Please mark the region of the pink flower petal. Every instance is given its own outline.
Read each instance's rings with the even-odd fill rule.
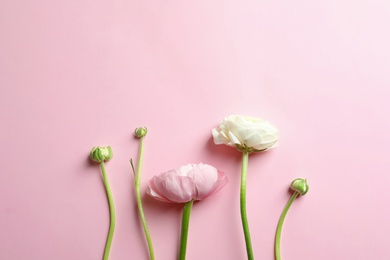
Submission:
[[[201,200],[206,198],[218,191],[227,184],[228,181],[226,175],[210,165],[199,163],[201,164],[189,164],[167,172],[154,177],[150,181],[147,193],[154,198],[161,201],[167,202],[184,203],[193,200]]]
[[[149,185],[147,191],[148,194],[158,200],[166,202],[170,202],[169,201],[164,195],[164,194],[159,191],[158,187],[163,180],[160,176],[155,176],[150,180]]]
[[[189,177],[192,178],[196,186],[197,192],[195,199],[199,200],[203,198],[210,192],[214,184],[216,180],[217,182],[218,174],[217,169],[209,165],[200,163],[201,164],[194,164],[192,169],[188,174]]]
[[[181,176],[177,175],[173,170],[162,175],[153,178],[153,184],[155,187],[154,191],[161,197],[171,202],[175,202],[180,203],[191,201],[196,193],[196,189],[192,179],[186,176]]]
[[[216,193],[225,186],[227,185],[228,181],[228,177],[222,172],[218,170],[218,177],[217,181],[215,181],[213,186],[209,193],[204,196],[204,197],[199,199],[199,200],[208,198],[210,196]]]

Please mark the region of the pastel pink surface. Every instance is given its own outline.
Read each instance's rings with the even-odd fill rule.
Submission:
[[[137,158],[139,142],[131,136],[136,127],[147,126],[142,183],[143,194],[152,175],[189,163],[209,163],[229,175],[229,184],[215,195],[193,206],[188,240],[187,259],[245,259],[246,253],[239,212],[239,188],[240,154],[231,147],[213,145],[210,131],[228,114],[251,115],[267,119],[281,130],[279,146],[271,151],[250,156],[247,195],[248,217],[256,259],[273,259],[273,240],[279,216],[290,196],[288,189],[290,182],[297,177],[307,178],[310,186],[308,194],[295,200],[286,218],[282,236],[282,258],[295,260],[356,259],[389,259],[388,235],[390,231],[388,200],[390,139],[389,96],[390,75],[390,2],[382,0],[362,1],[213,1],[34,1],[0,1],[0,101],[2,177],[0,184],[0,251],[2,259],[101,259],[109,224],[108,206],[99,168],[87,159],[92,146],[112,145],[114,157],[106,166],[115,201],[117,224],[110,259],[147,259],[147,250],[137,212],[129,158]],[[169,260],[177,258],[181,207],[155,201],[145,195],[145,212],[155,248],[156,259]]]

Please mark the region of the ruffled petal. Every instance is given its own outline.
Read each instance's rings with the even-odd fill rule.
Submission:
[[[225,133],[221,131],[218,131],[218,129],[212,129],[212,133],[214,142],[216,144],[225,144],[229,142],[229,140]]]
[[[236,144],[241,145],[242,145],[242,143],[240,139],[231,131],[229,131],[228,134],[230,140],[229,145],[233,145],[232,146]]]
[[[162,184],[160,183],[164,180],[159,176],[155,176],[150,180],[149,185],[147,191],[148,194],[154,198],[158,200],[166,202],[170,202],[168,198],[165,197],[163,193],[162,194],[158,187]]]
[[[162,197],[171,202],[182,203],[186,202],[191,201],[196,194],[196,188],[191,178],[184,176],[180,176],[171,171],[159,176],[154,177],[154,182],[155,187],[154,191]]]
[[[167,202],[184,203],[193,200],[201,200],[206,198],[216,192],[224,186],[226,185],[227,181],[225,174],[217,170],[217,169],[210,165],[199,163],[201,164],[189,164],[151,178],[147,192],[147,193],[154,198],[161,201]]]
[[[218,177],[217,169],[210,165],[199,163],[201,164],[195,164],[193,165],[193,169],[190,171],[188,176],[193,179],[194,182],[197,190],[197,193],[195,197],[196,200],[199,200],[205,196],[209,193]]]
[[[199,198],[199,200],[205,199],[212,195],[216,193],[225,186],[226,186],[228,182],[228,178],[225,173],[222,172],[218,170],[218,179],[214,182],[213,186],[209,192],[209,193],[204,195],[203,197]]]
[[[148,186],[147,190],[147,194],[149,194],[149,195],[157,200],[165,202],[171,202],[168,199],[162,196],[154,190],[153,190],[151,186]]]
[[[267,121],[262,119],[248,116],[230,115],[232,116],[225,117],[224,119],[217,129],[212,130],[215,144],[225,144],[229,146],[237,147],[241,151],[243,147],[248,149],[248,151],[257,150],[264,150],[270,148],[275,147],[278,139],[278,130],[271,124]]]

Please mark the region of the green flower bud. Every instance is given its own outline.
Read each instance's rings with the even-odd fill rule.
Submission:
[[[105,161],[109,161],[112,158],[113,154],[112,150],[110,146],[106,146],[108,147],[93,147],[90,153],[90,159],[96,162],[100,163]]]
[[[134,135],[139,138],[146,136],[147,132],[147,128],[145,127],[138,127],[140,128],[136,128],[134,132]]]
[[[298,178],[294,180],[293,180],[290,187],[291,187],[291,189],[297,192],[301,195],[305,195],[308,191],[309,190],[309,186],[306,180],[307,179]]]

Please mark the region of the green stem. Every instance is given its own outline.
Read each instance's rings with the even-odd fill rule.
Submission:
[[[106,190],[109,205],[110,215],[110,224],[109,231],[106,243],[104,254],[104,260],[108,260],[109,258],[110,250],[114,233],[115,227],[115,211],[113,199],[111,191],[106,172],[104,165],[104,162],[101,162],[100,164],[102,172],[104,185]]]
[[[281,259],[280,252],[280,241],[282,229],[282,226],[287,213],[290,207],[295,199],[298,195],[299,194],[298,192],[294,192],[284,209],[279,220],[276,233],[275,240],[275,258],[276,260],[280,260]]]
[[[190,217],[191,211],[193,205],[193,201],[191,201],[186,203],[185,202],[182,217],[181,236],[180,249],[179,256],[179,260],[185,260],[186,256],[187,241],[188,235],[188,230]]]
[[[138,208],[139,214],[142,224],[147,242],[149,251],[149,255],[151,260],[154,260],[154,252],[152,243],[149,231],[147,225],[145,216],[143,208],[141,195],[140,186],[140,181],[142,165],[143,153],[143,143],[144,137],[140,137],[140,145],[138,162],[136,175],[135,176],[135,183],[136,197]]]
[[[247,217],[246,208],[246,179],[248,167],[248,162],[249,154],[246,150],[245,152],[244,150],[242,158],[241,179],[240,200],[240,208],[242,223],[243,228],[245,237],[246,247],[247,252],[248,260],[252,260],[254,259],[252,247],[251,242],[250,234]]]

